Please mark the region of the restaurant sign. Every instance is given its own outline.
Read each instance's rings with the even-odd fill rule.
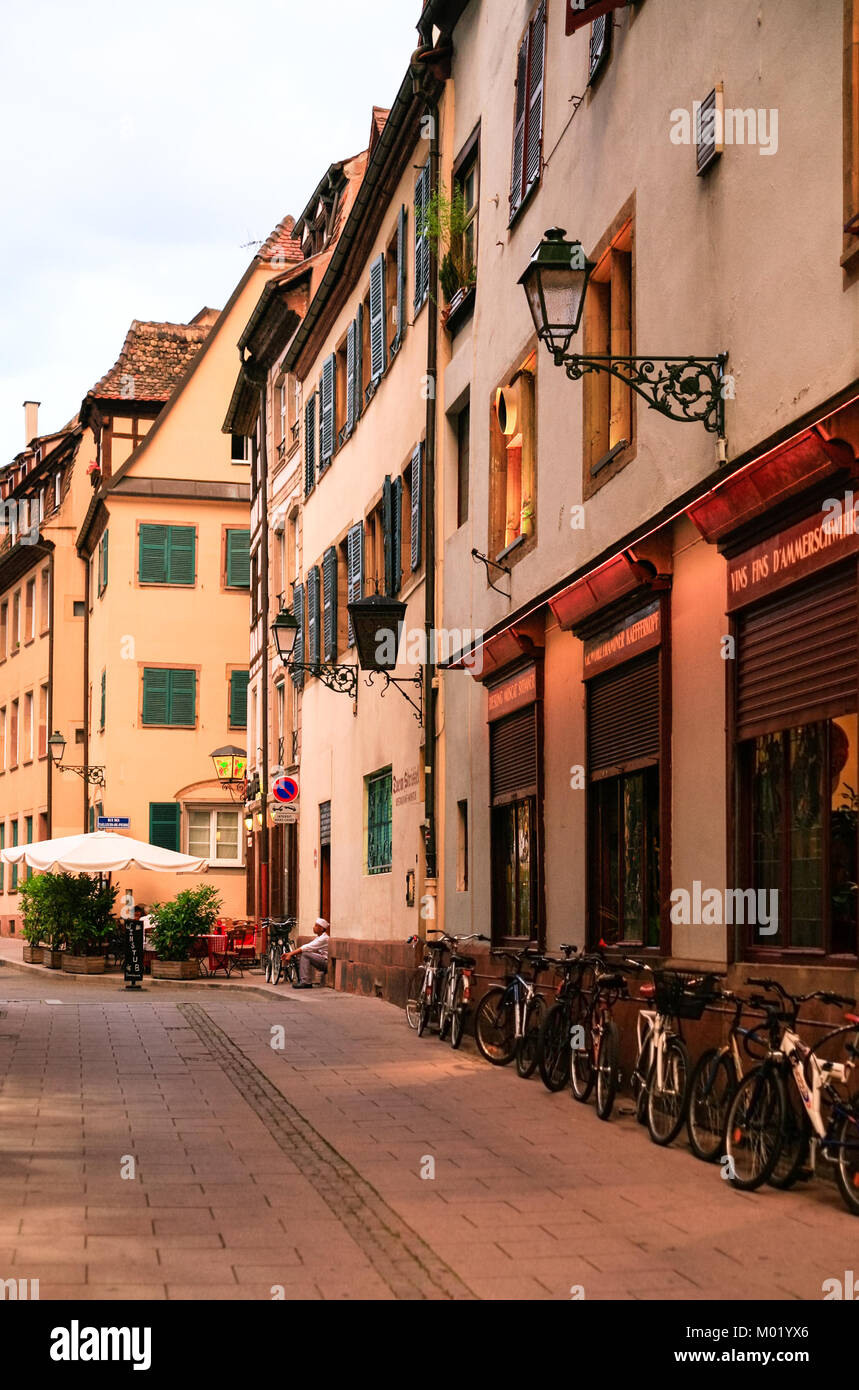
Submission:
[[[842,559],[859,552],[856,509],[828,504],[823,510],[745,551],[728,562],[727,612],[732,612]]]
[[[630,660],[659,645],[661,638],[661,607],[658,599],[584,642],[584,679],[588,679],[621,663]]]
[[[128,920],[124,922],[125,938],[124,976],[126,983],[126,987],[131,989],[140,988],[144,971],[143,953],[144,941],[143,925],[141,921]]]
[[[532,665],[488,689],[488,721],[493,722],[530,704],[537,700],[537,667]]]

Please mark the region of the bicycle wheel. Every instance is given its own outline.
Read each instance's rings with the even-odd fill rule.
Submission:
[[[596,1074],[593,1062],[593,1024],[591,1016],[586,1013],[580,1020],[571,1024],[570,1079],[572,1097],[582,1103],[586,1103],[590,1098],[596,1079]],[[572,1031],[581,1028],[581,1037],[577,1040],[572,1035]],[[572,1045],[577,1041],[582,1045]]]
[[[460,974],[457,978],[452,1007],[450,1022],[450,1040],[451,1048],[455,1050],[460,1047],[464,1031],[465,1016],[467,1007],[465,1000],[465,977]]]
[[[786,1104],[783,1078],[770,1064],[752,1069],[740,1083],[728,1109],[725,1136],[725,1156],[730,1160],[729,1179],[740,1190],[755,1190],[767,1181],[777,1162],[782,1140]]]
[[[538,1065],[542,1082],[550,1092],[558,1092],[563,1089],[569,1080],[570,1066],[569,1009],[564,1003],[558,1002],[548,1009],[541,1025],[537,1046]]]
[[[519,1076],[524,1079],[530,1079],[537,1067],[539,1058],[538,1047],[540,1032],[546,1012],[546,1004],[541,995],[535,995],[526,1005],[523,1035],[518,1041],[516,1052],[516,1066]]]
[[[690,1096],[687,1117],[687,1132],[692,1153],[702,1162],[715,1162],[721,1151],[728,1109],[738,1083],[733,1056],[715,1049],[710,1049],[702,1054],[694,1068],[690,1082]]]
[[[605,1025],[601,1039],[597,1060],[596,1089],[596,1113],[601,1120],[609,1120],[619,1084],[618,1062],[619,1054],[619,1033],[616,1025],[610,1019]]]
[[[439,993],[438,1038],[442,1041],[446,1041],[448,1035],[451,1019],[453,977],[449,967],[445,970],[440,983]]]
[[[689,1061],[687,1048],[680,1037],[672,1036],[666,1039],[663,1061],[663,1084],[658,1084],[657,1060],[654,1056],[647,1084],[647,1126],[652,1141],[662,1147],[672,1143],[683,1127],[686,1117],[689,1083]]]
[[[283,972],[290,983],[294,985],[301,983],[299,959],[294,958],[283,962]]]
[[[423,970],[419,969],[412,973],[407,986],[406,1019],[408,1027],[417,1030],[420,1012],[421,990],[424,974]]]
[[[635,1103],[635,1117],[637,1122],[642,1125],[646,1123],[647,1105],[647,1082],[649,1077],[653,1059],[653,1047],[651,1034],[648,1033],[631,1078],[631,1088]]]
[[[271,984],[278,985],[283,977],[283,952],[281,947],[277,943],[270,949],[271,963]]]
[[[265,982],[268,983],[271,981],[272,967],[270,950],[266,952],[263,958],[264,976]]]
[[[512,997],[504,987],[493,987],[484,996],[475,1014],[475,1041],[483,1057],[493,1065],[502,1066],[512,1061],[516,1050],[515,1021]]]
[[[780,1190],[788,1190],[795,1185],[808,1161],[809,1151],[810,1125],[795,1084],[789,1073],[785,1079],[785,1114],[781,1145],[776,1163],[768,1179],[770,1185]]]
[[[838,1151],[836,1174],[839,1187],[845,1205],[851,1214],[859,1216],[859,1117],[854,1110],[845,1115],[837,1129]]]
[[[423,973],[421,988],[417,1034],[422,1037],[429,1023],[432,1009],[432,998],[434,986],[432,978],[429,973],[429,968],[426,968]]]

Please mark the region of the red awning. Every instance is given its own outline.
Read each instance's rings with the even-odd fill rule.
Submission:
[[[563,630],[570,630],[604,607],[652,580],[654,576],[654,566],[636,560],[625,552],[614,557],[587,576],[577,581],[550,600],[549,605]]]
[[[626,5],[627,0],[577,0],[567,0],[566,9],[566,34],[571,35],[577,30],[600,16]]]

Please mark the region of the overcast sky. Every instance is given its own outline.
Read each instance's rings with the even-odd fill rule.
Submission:
[[[149,0],[137,6],[103,0],[32,0],[4,9],[0,78],[0,424],[0,465],[24,447],[24,398],[41,400],[40,431],[62,427],[75,413],[86,391],[115,362],[132,318],[185,322],[204,305],[221,309],[254,252],[246,243],[263,240],[286,213],[299,214],[328,164],[366,148],[373,104],[390,107],[416,43],[421,0],[374,0],[369,6],[349,0]]]

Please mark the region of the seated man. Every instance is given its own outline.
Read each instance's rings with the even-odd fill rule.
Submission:
[[[327,973],[330,935],[330,927],[328,922],[321,917],[316,920],[315,925],[319,934],[313,940],[285,955],[284,960],[299,956],[300,982],[292,986],[296,989],[312,988],[311,974],[314,968],[323,974]]]

